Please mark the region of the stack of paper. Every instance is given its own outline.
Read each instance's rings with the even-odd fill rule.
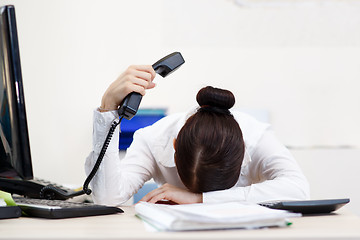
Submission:
[[[288,218],[301,216],[301,214],[288,212],[289,211],[271,209],[250,203],[236,202],[216,204],[195,204],[173,205],[154,204],[145,202],[139,202],[135,207],[136,215],[154,227],[159,230],[166,231],[204,230],[215,229],[230,229],[241,228],[250,229],[277,226],[288,226],[289,224]]]

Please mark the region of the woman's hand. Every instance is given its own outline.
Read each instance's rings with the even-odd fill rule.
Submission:
[[[141,94],[141,95],[145,95],[145,90],[150,89],[155,87],[155,84],[152,82],[156,75],[154,70],[151,65],[132,65],[115,80],[108,88],[104,94],[102,98],[100,110],[106,111],[111,110],[116,110],[127,95],[132,92],[137,92]]]
[[[200,193],[194,193],[184,189],[182,189],[166,183],[162,186],[150,192],[139,201],[143,201],[153,203],[159,202],[165,200],[175,203],[180,204],[202,203],[203,199],[202,198],[202,194]]]

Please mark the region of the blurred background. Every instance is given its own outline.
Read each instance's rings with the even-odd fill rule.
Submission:
[[[140,107],[166,109],[168,114],[187,110],[196,104],[195,95],[200,88],[209,85],[231,90],[236,96],[236,107],[265,116],[263,120],[270,122],[281,141],[292,151],[311,184],[312,198],[317,199],[350,197],[349,209],[360,215],[360,194],[356,187],[360,180],[360,93],[360,0],[123,0],[2,0],[0,5],[13,4],[16,10],[22,67],[33,163],[35,176],[51,180],[59,183],[81,185],[85,177],[84,162],[92,147],[92,113],[100,104],[101,98],[108,85],[131,64],[151,64],[173,51],[181,52],[186,62],[178,71],[164,79],[156,77],[157,88],[147,92]]]

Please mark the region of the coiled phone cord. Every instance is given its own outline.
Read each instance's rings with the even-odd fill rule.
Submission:
[[[82,190],[85,194],[90,195],[92,191],[88,187],[89,184],[95,175],[99,168],[107,149],[110,142],[113,134],[118,124],[119,125],[120,124],[123,118],[123,116],[121,116],[119,121],[114,121],[111,126],[108,133],[101,150],[94,166],[92,170],[86,179],[83,186],[83,190]]]
[[[109,145],[114,132],[116,128],[121,122],[124,116],[120,116],[120,117],[119,121],[114,121],[111,126],[108,133],[101,150],[94,166],[92,170],[84,182],[83,187],[83,189],[70,194],[68,193],[63,191],[63,190],[51,185],[48,185],[42,188],[40,192],[40,198],[51,199],[55,199],[55,198],[64,200],[77,196],[84,194],[90,195],[92,191],[90,190],[88,186],[98,170],[100,166],[107,149]]]

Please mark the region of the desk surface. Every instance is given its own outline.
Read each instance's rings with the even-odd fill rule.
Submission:
[[[285,228],[276,228],[252,230],[201,231],[187,232],[150,232],[146,230],[142,221],[134,216],[134,207],[122,207],[125,213],[121,214],[102,216],[55,220],[20,217],[22,218],[0,220],[0,239],[88,239],[175,239],[254,239],[342,239],[360,239],[360,218],[343,208],[333,214],[317,216],[309,216],[292,219],[293,225]]]

